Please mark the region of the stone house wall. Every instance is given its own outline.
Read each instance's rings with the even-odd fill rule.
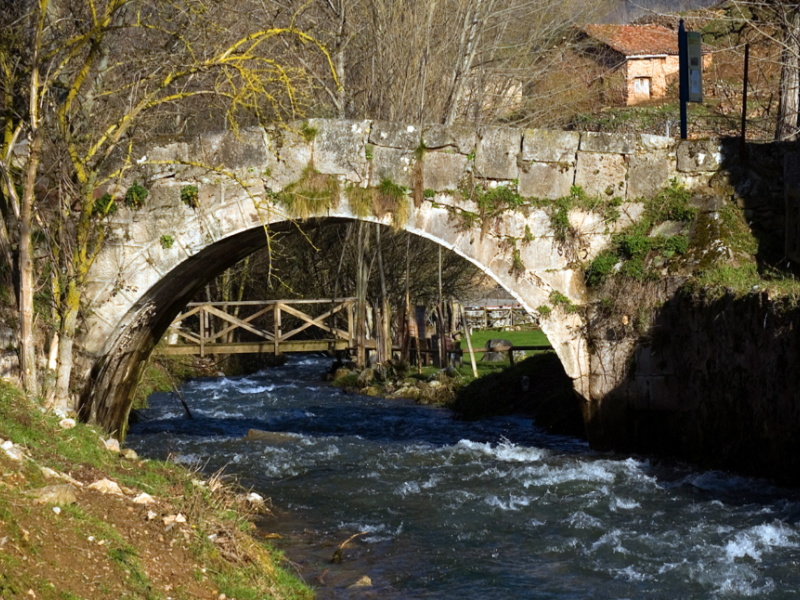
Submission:
[[[672,83],[677,80],[679,72],[679,57],[675,55],[665,55],[645,58],[640,58],[633,56],[627,57],[625,70],[626,76],[626,82],[625,97],[627,105],[633,105],[644,101],[666,97],[667,87]],[[635,90],[635,82],[637,78],[650,78],[650,97],[638,96]],[[703,67],[705,71],[711,66],[712,58],[711,54],[704,54],[703,59]]]

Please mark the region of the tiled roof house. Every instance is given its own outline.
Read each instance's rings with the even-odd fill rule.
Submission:
[[[612,25],[594,24],[583,27],[583,31],[588,37],[610,49],[613,54],[618,55],[617,64],[624,62],[626,87],[624,93],[627,105],[636,104],[643,101],[665,97],[668,84],[677,79],[679,67],[677,32],[657,25]],[[704,49],[703,68],[708,68],[711,63],[711,54]]]

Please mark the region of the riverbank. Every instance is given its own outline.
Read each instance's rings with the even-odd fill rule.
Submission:
[[[121,598],[173,599],[272,598],[283,600],[311,599],[314,593],[283,569],[281,554],[254,537],[253,517],[270,513],[270,502],[222,480],[219,474],[202,474],[168,462],[141,459],[131,450],[120,451],[95,428],[44,413],[12,386],[0,381],[0,598],[37,598],[67,600],[82,598],[117,600]]]

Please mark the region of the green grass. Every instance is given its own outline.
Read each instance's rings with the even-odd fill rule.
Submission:
[[[145,491],[162,499],[171,512],[183,512],[196,528],[192,549],[196,564],[204,569],[218,590],[232,598],[278,598],[282,600],[309,599],[314,595],[305,585],[280,567],[281,554],[242,532],[252,528],[248,515],[239,508],[232,489],[224,488],[212,494],[207,487],[194,486],[190,481],[198,475],[178,465],[150,460],[130,461],[106,450],[102,442],[103,433],[93,427],[79,423],[73,429],[61,429],[58,418],[41,412],[38,404],[29,400],[14,386],[0,381],[0,436],[21,445],[31,460],[13,465],[23,477],[20,483],[0,494],[0,520],[6,535],[27,558],[22,561],[0,550],[0,597],[21,597],[31,588],[41,598],[71,598],[71,591],[64,589],[56,591],[49,582],[30,569],[42,562],[42,545],[34,539],[34,528],[29,521],[37,519],[58,533],[46,543],[62,552],[72,552],[71,548],[58,548],[59,540],[85,536],[89,533],[108,541],[106,562],[112,573],[116,572],[125,589],[121,597],[140,598],[156,600],[166,597],[153,588],[144,567],[145,561],[140,540],[131,536],[115,522],[113,514],[97,515],[82,503],[62,507],[59,515],[46,510],[31,510],[26,490],[47,485],[39,466],[47,466],[83,479],[107,477],[126,487]],[[246,558],[234,562],[223,556],[207,536],[222,529],[235,538],[236,554]],[[24,522],[31,533],[30,542],[19,524]],[[187,597],[175,589],[172,598]]]
[[[474,348],[483,348],[489,339],[507,339],[517,346],[542,345],[551,345],[545,334],[540,330],[506,331],[499,330],[474,330],[471,336],[472,344]],[[466,343],[464,342],[462,346],[466,351]]]

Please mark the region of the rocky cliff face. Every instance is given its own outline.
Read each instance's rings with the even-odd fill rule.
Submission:
[[[627,376],[596,407],[587,424],[591,442],[600,447],[668,454],[712,467],[734,469],[795,485],[800,484],[800,353],[800,309],[762,293],[739,298],[728,295],[712,302],[681,292],[664,304],[648,334],[640,338],[626,364],[616,366],[627,370]],[[605,330],[592,332],[600,351],[607,351],[614,344]]]

